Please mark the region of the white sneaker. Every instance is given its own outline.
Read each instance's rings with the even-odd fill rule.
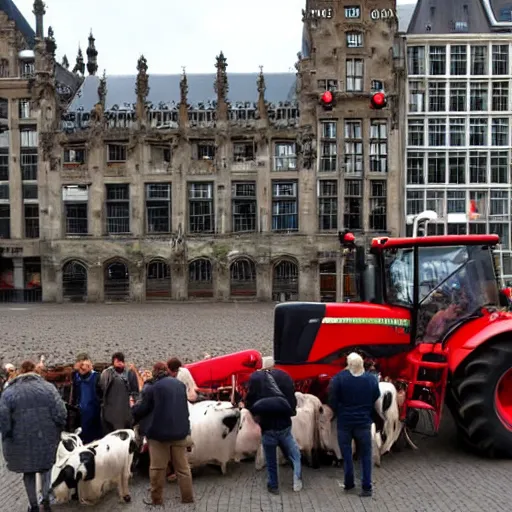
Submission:
[[[302,490],[303,486],[302,480],[294,476],[293,481],[293,488],[294,492],[299,492]]]

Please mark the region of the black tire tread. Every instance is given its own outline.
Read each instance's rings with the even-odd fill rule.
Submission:
[[[458,374],[458,378],[453,379],[446,400],[448,406],[451,411],[463,441],[469,448],[483,455],[494,457],[500,454],[512,457],[512,439],[503,443],[501,437],[496,435],[496,415],[489,414],[488,407],[489,379],[504,362],[509,362],[512,368],[512,341],[499,341],[483,348],[474,357],[470,357]]]

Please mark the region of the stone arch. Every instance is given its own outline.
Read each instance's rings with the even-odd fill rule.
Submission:
[[[320,288],[320,298],[321,302],[335,302],[337,295],[337,264],[335,260],[321,262],[319,266]]]
[[[189,262],[188,267],[188,298],[212,298],[214,294],[213,279],[213,269],[212,262],[207,258],[198,258]]]
[[[169,300],[171,297],[171,269],[169,263],[161,258],[154,258],[147,263],[146,268],[146,300]]]
[[[273,265],[272,280],[272,300],[281,302],[298,300],[299,288],[299,266],[297,260],[291,257],[283,257],[275,261]]]
[[[128,301],[130,297],[130,274],[128,262],[121,258],[113,258],[104,262],[104,301]]]
[[[233,260],[230,265],[230,295],[233,297],[245,298],[243,297],[255,297],[257,293],[256,263],[250,258],[245,256],[241,256]]]
[[[63,300],[73,302],[84,302],[87,300],[88,278],[88,265],[79,259],[69,259],[62,264],[62,286]]]

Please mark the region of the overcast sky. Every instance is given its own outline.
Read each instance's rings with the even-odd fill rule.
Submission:
[[[265,72],[284,72],[293,70],[297,52],[301,49],[302,24],[301,12],[306,0],[75,0],[44,0],[47,5],[45,19],[45,35],[50,24],[53,28],[57,44],[57,54],[59,61],[65,53],[73,67],[79,43],[84,53],[88,43],[87,39],[91,28],[95,37],[100,73],[106,68],[107,74],[135,74],[137,58],[143,53],[147,59],[150,74],[179,74],[183,65],[189,73],[215,73],[215,57],[222,49],[228,61],[228,72],[259,72],[258,66],[263,64]],[[33,0],[13,0],[31,25],[36,26],[33,11]],[[415,0],[398,0],[398,3],[413,3]]]

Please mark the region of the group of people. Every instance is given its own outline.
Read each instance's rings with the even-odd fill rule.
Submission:
[[[198,400],[198,393],[190,373],[176,358],[156,363],[151,371],[139,373],[133,365],[127,365],[123,353],[117,352],[112,357],[111,365],[102,372],[96,372],[87,354],[79,354],[73,371],[71,397],[67,407],[54,385],[45,380],[42,369],[27,360],[19,370],[8,368],[11,373],[0,398],[0,427],[4,457],[10,471],[22,473],[29,502],[29,512],[40,511],[36,490],[36,474],[40,472],[42,479],[43,512],[50,512],[50,475],[62,429],[72,430],[80,426],[83,443],[92,442],[117,429],[137,428],[139,437],[147,438],[150,458],[150,495],[144,500],[147,505],[163,505],[163,495],[166,477],[178,480],[182,503],[194,503],[191,473],[186,454],[192,446],[188,403]],[[262,444],[266,459],[268,492],[279,494],[277,447],[281,449],[293,466],[293,489],[297,492],[303,488],[300,450],[292,434],[292,421],[297,405],[294,382],[286,372],[278,369],[256,371],[249,379],[243,405],[251,412],[262,431]],[[345,492],[355,487],[352,457],[352,439],[356,440],[362,463],[362,496],[372,496],[372,457],[371,428],[374,405],[380,395],[377,378],[364,370],[363,358],[354,352],[347,357],[347,367],[332,379],[329,391],[329,403],[338,419],[338,437],[344,460]]]

